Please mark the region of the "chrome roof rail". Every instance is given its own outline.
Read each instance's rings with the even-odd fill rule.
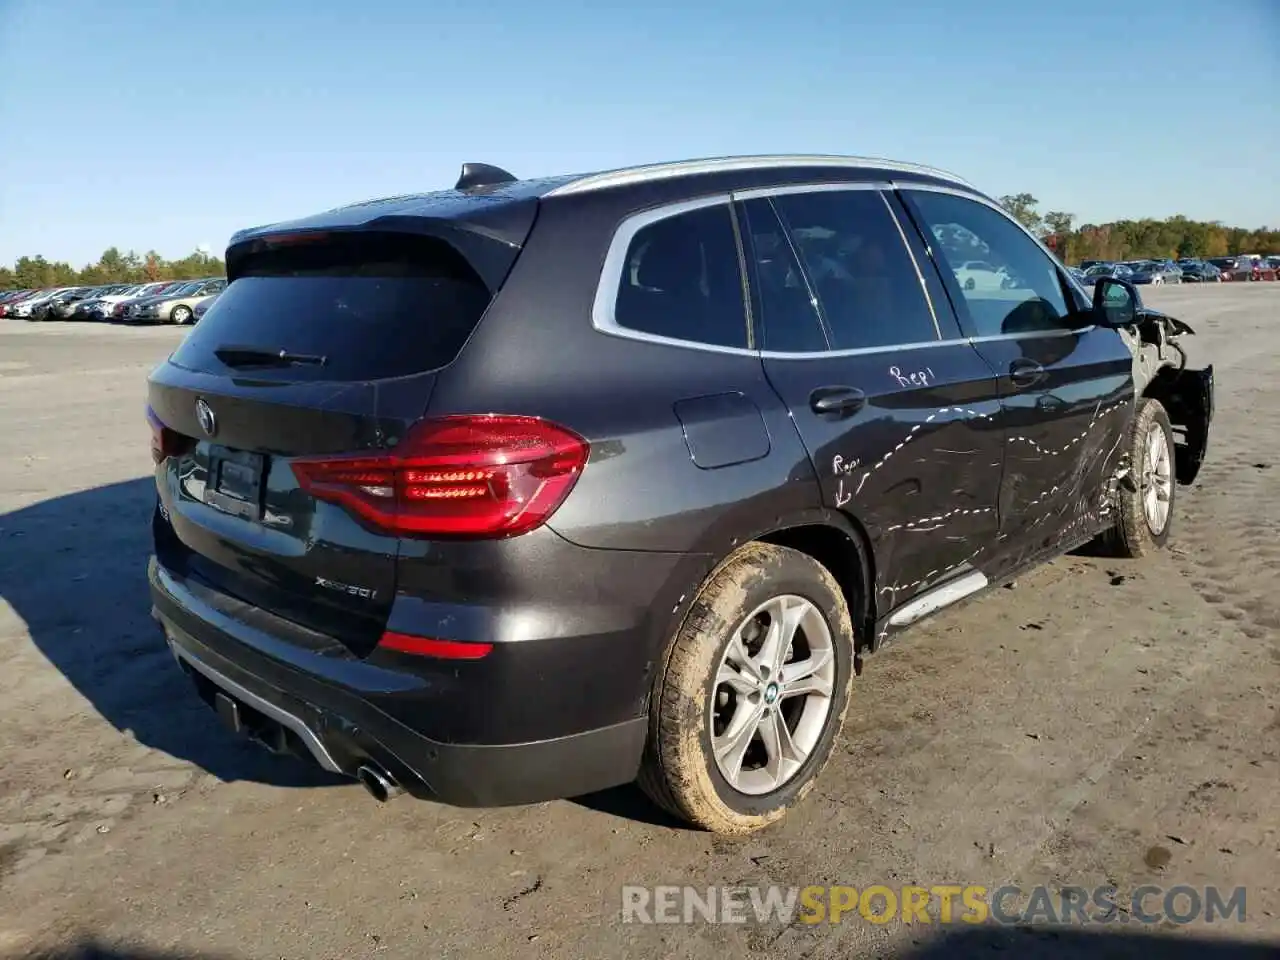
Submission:
[[[737,156],[689,160],[643,165],[584,175],[554,188],[544,195],[550,197],[578,194],[684,176],[722,172],[731,172],[793,167],[841,167],[865,169],[878,172],[915,173],[934,177],[972,188],[972,184],[957,175],[934,167],[877,158],[831,155],[798,155]]]

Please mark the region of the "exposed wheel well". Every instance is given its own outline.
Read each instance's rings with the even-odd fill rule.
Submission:
[[[1164,406],[1174,431],[1177,478],[1180,484],[1191,484],[1197,476],[1207,448],[1209,422],[1212,415],[1212,366],[1201,371],[1184,368],[1163,367],[1143,389],[1142,397],[1157,400]]]
[[[874,633],[874,594],[870,551],[861,532],[851,535],[836,527],[824,524],[808,524],[774,531],[757,539],[763,542],[788,547],[809,555],[827,568],[839,583],[857,633],[856,641],[858,650],[869,647]],[[856,542],[854,536],[862,536],[863,542]]]

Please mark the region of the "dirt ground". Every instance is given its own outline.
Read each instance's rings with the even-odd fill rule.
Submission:
[[[1192,357],[1217,364],[1218,409],[1208,462],[1195,489],[1180,488],[1170,550],[1139,563],[1074,555],[927,623],[867,663],[836,755],[812,797],[777,829],[736,842],[686,830],[662,818],[632,790],[517,809],[459,810],[406,799],[378,806],[362,790],[237,742],[192,695],[149,619],[144,574],[152,496],[143,405],[145,373],[177,343],[181,331],[0,323],[0,956],[199,958],[621,957],[959,955],[1084,956],[1106,947],[1126,956],[1263,956],[1280,949],[1280,352],[1280,283],[1155,289],[1147,299],[1197,328]],[[1159,926],[1157,942],[1128,925],[1069,930],[969,928],[947,939],[935,925],[621,925],[623,884],[840,884],[1048,884],[1248,887],[1246,921]]]

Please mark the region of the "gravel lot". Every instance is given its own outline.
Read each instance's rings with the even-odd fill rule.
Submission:
[[[780,827],[740,842],[687,831],[659,817],[633,790],[525,808],[468,812],[405,799],[380,807],[360,790],[235,741],[189,691],[149,619],[144,573],[152,495],[143,407],[145,373],[180,339],[181,330],[0,324],[0,956],[56,955],[166,958],[513,957],[702,957],[724,953],[797,957],[985,955],[1006,946],[1017,956],[1085,956],[1101,942],[1127,956],[1272,956],[1280,946],[1280,492],[1280,283],[1151,289],[1147,299],[1198,328],[1192,355],[1217,364],[1219,406],[1208,462],[1195,489],[1181,489],[1170,550],[1140,563],[1071,555],[1004,589],[926,623],[867,664],[837,754],[811,799]],[[1074,933],[969,927],[947,942],[938,928],[892,924],[624,926],[617,921],[622,884],[874,884],[1110,884],[1127,890],[1142,884],[1247,887],[1247,922],[1161,927],[1163,951],[1121,923]]]

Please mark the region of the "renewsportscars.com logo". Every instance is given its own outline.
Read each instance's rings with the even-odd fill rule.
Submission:
[[[1141,886],[1124,895],[1114,886],[1066,886],[1053,890],[1042,885],[1026,889],[1010,885],[990,889],[986,886],[941,884],[932,886],[813,886],[797,887],[763,886],[706,887],[680,886],[624,886],[621,891],[621,919],[623,923],[660,924],[726,923],[833,924],[858,920],[881,925],[895,920],[907,924],[995,923],[1003,925],[1093,923],[1184,924],[1225,920],[1246,921],[1246,887],[1235,887],[1228,892],[1213,886]]]

